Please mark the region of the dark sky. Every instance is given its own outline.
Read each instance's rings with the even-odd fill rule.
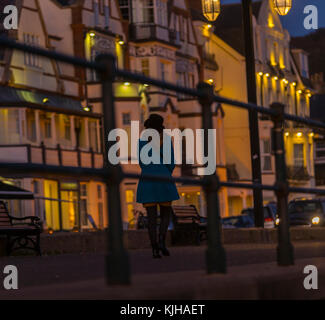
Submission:
[[[293,6],[291,10],[287,16],[281,17],[282,22],[284,27],[289,30],[290,34],[293,36],[301,36],[309,33],[315,30],[308,30],[304,29],[303,23],[306,16],[304,13],[304,7],[308,5],[315,5],[318,9],[318,20],[319,28],[325,27],[325,0],[292,0]],[[221,4],[236,3],[242,2],[239,0],[221,0]]]

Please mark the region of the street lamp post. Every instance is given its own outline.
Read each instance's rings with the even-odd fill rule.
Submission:
[[[256,74],[255,69],[255,61],[252,19],[252,0],[242,0],[243,23],[244,29],[245,46],[247,93],[248,102],[257,104]],[[253,183],[261,183],[261,172],[260,149],[258,117],[258,113],[254,110],[249,110],[249,121],[250,139],[251,155],[252,177]],[[264,227],[263,200],[262,189],[253,189],[255,226],[260,227]]]
[[[247,93],[249,103],[257,104],[257,93],[256,82],[255,61],[254,42],[252,20],[252,0],[242,0],[242,6],[245,46]],[[261,184],[261,170],[260,147],[259,134],[258,115],[257,111],[249,110],[249,117],[250,142],[251,152],[252,179],[254,184]],[[253,189],[255,225],[258,227],[264,227],[263,200],[262,189]],[[202,0],[202,11],[207,20],[212,21],[216,20],[220,13],[220,0]],[[292,0],[273,0],[273,6],[275,11],[280,15],[286,15],[292,7]]]

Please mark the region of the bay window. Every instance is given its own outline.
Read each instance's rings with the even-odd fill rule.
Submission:
[[[134,22],[141,23],[153,23],[155,22],[154,15],[154,0],[138,0],[133,8],[133,14]]]
[[[131,21],[135,23],[146,24],[157,24],[164,27],[168,27],[168,18],[167,5],[167,1],[163,0],[136,0],[132,2],[132,15],[133,21]],[[129,19],[130,4],[129,0],[119,0],[120,7],[122,12],[123,18]]]
[[[142,59],[141,62],[141,70],[143,74],[144,75],[149,77],[150,72],[149,71],[149,59]]]

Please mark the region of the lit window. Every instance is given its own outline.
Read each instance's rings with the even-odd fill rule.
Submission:
[[[88,224],[88,201],[87,184],[83,183],[81,184],[80,185],[80,214],[81,222],[82,226],[87,226]]]
[[[80,195],[83,196],[87,196],[87,185],[85,184],[81,184],[80,187]]]
[[[71,126],[70,119],[69,117],[65,117],[64,120],[64,139],[67,140],[71,140]]]
[[[304,165],[304,145],[302,144],[294,144],[294,166],[297,167],[303,167]]]
[[[143,75],[147,76],[148,78],[150,74],[149,69],[149,59],[142,59],[141,62],[141,68]]]
[[[271,140],[269,139],[264,139],[262,142],[261,158],[262,160],[262,171],[272,171],[272,165],[271,146]]]
[[[35,142],[36,140],[36,127],[35,116],[35,112],[33,111],[27,111],[26,113],[27,131],[27,137],[29,141]]]

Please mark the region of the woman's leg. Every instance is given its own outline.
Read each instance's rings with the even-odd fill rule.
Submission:
[[[150,206],[146,206],[147,215],[148,219],[148,228],[149,236],[151,244],[153,251],[153,256],[156,257],[160,257],[159,255],[157,237],[157,205],[154,205]]]
[[[166,247],[166,238],[170,221],[170,219],[172,212],[172,208],[170,205],[166,206],[164,205],[160,205],[160,221],[159,240],[159,246],[163,254],[164,255],[169,256],[169,252]]]

